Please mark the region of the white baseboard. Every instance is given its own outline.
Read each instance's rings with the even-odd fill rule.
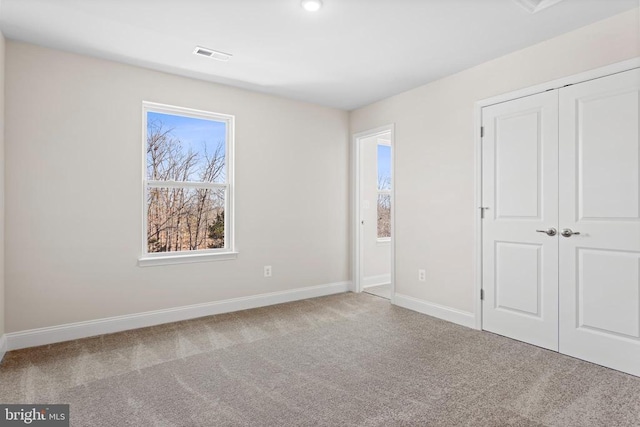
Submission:
[[[362,287],[365,288],[369,287],[382,285],[386,284],[390,284],[391,278],[390,274],[384,274],[386,275],[381,275],[365,277],[362,280]]]
[[[4,335],[0,335],[0,363],[1,363],[5,354],[7,350],[7,340],[6,335],[2,334]]]
[[[472,313],[433,303],[408,296],[396,293],[393,302],[395,305],[415,311],[438,318],[454,323],[471,328],[475,328],[475,315]]]
[[[207,316],[266,306],[317,297],[346,292],[350,289],[351,282],[340,282],[330,284],[308,287],[212,302],[133,314],[80,322],[10,333],[6,334],[6,351],[49,344],[134,329]]]

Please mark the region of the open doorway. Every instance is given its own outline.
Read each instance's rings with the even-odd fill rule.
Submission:
[[[354,282],[356,292],[365,292],[392,301],[394,295],[393,280],[393,144],[393,126],[384,127],[354,135],[355,167],[355,217],[356,221]]]

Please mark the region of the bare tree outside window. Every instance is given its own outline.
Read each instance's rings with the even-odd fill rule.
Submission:
[[[148,111],[146,135],[146,232],[148,253],[179,252],[226,248],[226,227],[225,220],[228,185],[226,175],[226,123],[199,118]]]
[[[378,180],[377,187],[378,191],[377,208],[377,235],[378,239],[391,238],[391,156],[391,147],[388,145],[379,144],[377,156],[378,168]]]
[[[391,205],[390,194],[385,192],[379,192],[377,202],[377,234],[378,238],[391,238]],[[387,179],[386,177],[379,177],[379,181]],[[385,188],[379,185],[378,189]]]

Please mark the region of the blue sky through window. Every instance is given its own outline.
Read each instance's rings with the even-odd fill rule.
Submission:
[[[391,146],[379,144],[377,148],[378,181],[379,189],[391,189]]]
[[[203,141],[210,148],[215,148],[219,142],[224,145],[226,134],[226,123],[216,121],[176,115],[172,115],[153,112],[148,112],[148,122],[154,121],[158,121],[162,122],[165,129],[173,129],[172,133],[174,137],[181,140],[184,145],[185,149],[191,148],[195,151],[201,150]]]

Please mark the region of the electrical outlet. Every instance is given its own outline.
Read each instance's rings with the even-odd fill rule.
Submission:
[[[271,277],[272,275],[272,266],[264,266],[264,277]]]
[[[418,280],[423,282],[426,281],[426,270],[422,269],[419,269],[418,272]]]

